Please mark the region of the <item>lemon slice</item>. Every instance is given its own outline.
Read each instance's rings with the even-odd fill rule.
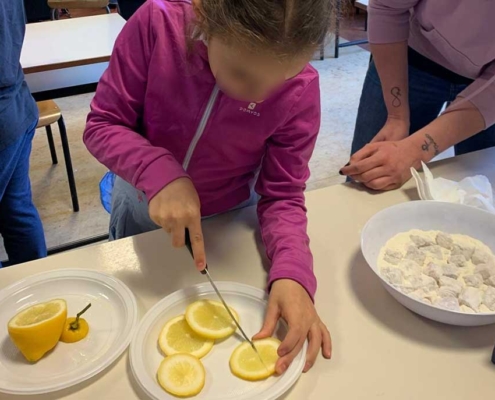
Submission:
[[[44,303],[37,304],[22,311],[13,317],[8,324],[8,332],[12,341],[28,361],[35,362],[42,358],[46,353],[55,347],[59,340],[63,330],[67,316],[67,306],[64,300],[57,299]]]
[[[210,339],[222,339],[227,337],[234,333],[236,326],[221,302],[209,300],[201,300],[193,303],[187,307],[185,315],[187,322],[191,329],[201,336]],[[230,308],[237,321],[239,321],[239,317],[234,309]]]
[[[185,353],[190,354],[198,358],[201,358],[208,354],[214,345],[214,341],[200,336],[191,329],[187,323],[183,315],[181,315],[167,322],[161,331],[158,342],[160,348],[165,355],[169,356],[180,353]]]
[[[157,374],[157,378],[160,385],[163,389],[174,396],[185,397],[194,396],[200,393],[204,386],[205,382],[205,370],[200,360],[189,354],[175,354],[164,359],[159,368]]]
[[[275,373],[275,366],[279,357],[277,351],[280,344],[279,340],[275,338],[268,338],[259,340],[253,342],[258,351],[259,357],[248,342],[243,342],[233,352],[230,359],[230,367],[233,374],[242,379],[253,381],[261,380],[267,378]],[[262,362],[259,356],[261,356]]]

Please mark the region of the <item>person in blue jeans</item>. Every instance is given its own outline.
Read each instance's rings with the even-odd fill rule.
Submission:
[[[368,35],[373,58],[364,82],[357,118],[349,163],[340,170],[341,174],[374,190],[390,190],[398,188],[411,177],[410,168],[420,169],[422,162],[428,162],[441,152],[453,146],[457,155],[495,146],[495,54],[493,20],[495,2],[479,1],[476,6],[463,0],[371,0],[368,7],[369,29]],[[440,116],[444,103],[451,103]]]
[[[29,176],[29,159],[31,151],[31,145],[38,119],[38,113],[36,104],[26,84],[20,62],[20,56],[25,30],[25,21],[23,1],[0,0],[0,231],[9,259],[9,265],[25,262],[46,256],[47,252],[42,224],[38,213],[32,201],[32,197]]]

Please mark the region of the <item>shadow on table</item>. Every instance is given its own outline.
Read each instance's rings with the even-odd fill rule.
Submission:
[[[126,363],[126,370],[129,381],[136,397],[140,399],[141,400],[149,400],[150,398],[142,389],[135,379],[130,363],[130,359],[128,359]]]
[[[73,386],[69,388],[54,392],[45,394],[39,394],[32,396],[17,396],[21,399],[51,400],[55,400],[75,395],[77,393],[94,384],[101,379],[105,377],[115,366],[121,359],[122,357],[126,357],[127,351],[125,351],[121,356],[116,359],[113,363],[104,369],[104,370],[93,377],[88,379],[81,383]],[[147,400],[147,398],[143,398],[143,400]]]
[[[388,293],[372,270],[367,265],[360,250],[354,257],[349,272],[350,283],[355,295],[363,307],[380,323],[386,328],[395,332],[409,339],[437,348],[462,348],[473,349],[493,346],[495,339],[495,330],[493,326],[471,327],[462,327],[443,324],[422,317],[408,310],[399,303]]]

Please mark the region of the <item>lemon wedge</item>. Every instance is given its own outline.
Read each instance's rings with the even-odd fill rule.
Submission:
[[[227,337],[234,333],[236,329],[236,325],[225,309],[222,303],[210,300],[200,300],[189,305],[186,310],[185,317],[188,324],[192,330],[201,336],[210,339],[222,339]],[[238,315],[234,309],[230,308],[237,321],[239,321]]]
[[[26,309],[20,312],[11,319],[8,324],[8,332],[11,339],[15,345],[29,362],[35,362],[41,359],[45,354],[56,346],[61,336],[67,316],[67,306],[64,300],[57,299],[44,303],[37,304]]]
[[[174,396],[183,397],[187,397],[194,396],[200,393],[204,386],[205,382],[205,370],[200,360],[189,354],[175,354],[164,359],[159,368],[157,374],[157,378],[160,385],[163,389]]]
[[[281,341],[275,338],[268,338],[259,340],[253,342],[258,351],[259,357],[248,342],[241,343],[233,352],[230,359],[230,367],[233,374],[242,379],[252,381],[262,380],[267,378],[275,373],[275,366],[279,357],[277,351]],[[263,361],[260,360],[260,356]]]
[[[170,319],[163,327],[158,340],[159,346],[163,353],[168,356],[180,353],[187,353],[200,359],[210,352],[214,344],[213,340],[204,338],[200,336],[190,328],[183,315]]]

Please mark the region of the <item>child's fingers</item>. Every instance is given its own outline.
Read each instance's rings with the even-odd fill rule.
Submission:
[[[276,374],[280,374],[284,373],[301,350],[304,344],[306,338],[304,337],[300,337],[291,351],[280,358],[279,359],[276,364]]]
[[[306,363],[302,372],[306,372],[311,369],[317,357],[322,346],[322,333],[320,328],[318,324],[314,324],[310,329],[308,335],[309,343],[306,356]]]
[[[175,224],[172,228],[172,245],[177,248],[183,247],[185,244],[185,228],[183,225],[179,224]]]
[[[279,308],[274,301],[269,302],[267,312],[264,320],[264,324],[260,332],[256,334],[253,338],[253,340],[262,339],[268,337],[272,335],[275,329],[279,319],[280,315]]]
[[[322,348],[322,352],[324,357],[328,359],[332,358],[332,341],[330,333],[327,327],[321,322],[320,323],[322,331],[322,343],[323,341]]]
[[[192,221],[188,226],[196,267],[201,271],[205,268],[206,264],[206,260],[205,249],[202,231],[201,224],[201,219],[199,218]]]
[[[294,351],[301,339],[306,337],[307,333],[301,324],[289,324],[289,329],[287,334],[285,338],[280,346],[278,350],[278,356],[283,357],[290,353]]]

